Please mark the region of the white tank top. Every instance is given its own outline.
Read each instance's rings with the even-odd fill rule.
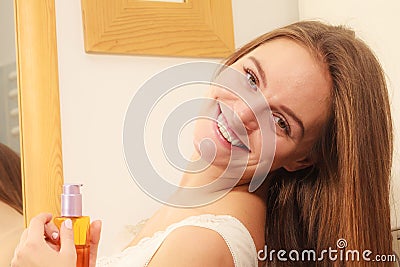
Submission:
[[[194,226],[203,227],[217,232],[225,241],[232,255],[235,267],[254,267],[258,266],[257,251],[253,240],[247,228],[237,219],[228,215],[222,215],[202,214],[204,215],[192,216],[181,221],[168,226],[166,230],[157,232],[151,237],[146,237],[140,240],[137,245],[127,248],[117,255],[102,258],[97,261],[96,267],[142,267],[147,266],[150,261],[167,236],[174,230],[183,226]]]

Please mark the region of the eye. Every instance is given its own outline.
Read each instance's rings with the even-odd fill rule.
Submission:
[[[290,126],[285,119],[284,119],[279,116],[273,115],[274,120],[275,122],[278,126],[280,128],[285,131],[285,132],[288,136],[290,133]]]
[[[257,90],[258,89],[257,84],[258,84],[258,80],[256,76],[253,72],[253,71],[247,68],[244,69],[244,70],[246,74],[246,77],[251,88],[255,90]]]

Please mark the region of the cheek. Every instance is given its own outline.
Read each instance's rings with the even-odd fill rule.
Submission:
[[[207,129],[209,132],[210,124],[209,126],[210,122],[209,121],[202,119],[200,119],[196,121],[194,129],[193,138],[195,142],[197,144],[206,137],[207,137]]]
[[[296,149],[296,145],[290,141],[286,140],[286,138],[277,136],[276,143],[275,155],[272,168],[275,169],[281,168],[283,166],[288,162],[292,161],[292,158]]]

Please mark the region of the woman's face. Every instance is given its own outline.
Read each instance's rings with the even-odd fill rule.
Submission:
[[[328,118],[331,100],[330,95],[332,84],[326,65],[320,62],[303,46],[287,38],[278,38],[267,42],[244,56],[230,66],[244,75],[251,89],[260,91],[268,102],[271,110],[276,130],[276,142],[275,155],[271,167],[271,171],[282,167],[289,171],[293,171],[305,168],[313,164],[309,154],[312,148]],[[256,119],[257,113],[232,92],[217,86],[212,86],[208,96],[222,105],[226,105],[231,110],[240,118],[247,132],[248,140],[248,148],[243,147],[241,143],[224,138],[216,121],[208,120],[199,120],[196,125],[194,143],[198,152],[200,141],[206,138],[212,140],[216,147],[216,155],[212,165],[222,168],[227,166],[233,149],[248,153],[247,165],[243,178],[251,177],[260,161],[260,157],[262,144],[261,131]],[[224,117],[224,109],[220,109],[215,119]],[[234,132],[238,129],[231,129],[229,124],[224,126]]]

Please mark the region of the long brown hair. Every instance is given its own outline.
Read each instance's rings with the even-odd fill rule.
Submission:
[[[22,189],[21,172],[21,168],[20,157],[12,150],[0,142],[0,200],[7,204],[16,210],[21,214],[23,209],[22,204]]]
[[[307,47],[311,53],[328,68],[333,84],[331,91],[332,107],[331,114],[320,138],[316,142],[312,154],[316,160],[314,166],[295,172],[290,172],[280,169],[270,174],[267,180],[268,186],[267,203],[266,244],[272,249],[298,250],[313,249],[318,252],[329,248],[338,249],[337,242],[341,238],[347,240],[347,250],[358,250],[360,254],[360,261],[326,261],[306,263],[306,265],[336,266],[343,265],[372,266],[372,262],[363,262],[361,254],[363,250],[370,250],[374,254],[392,254],[390,225],[389,184],[391,173],[393,145],[392,123],[387,90],[384,73],[377,59],[365,43],[356,37],[353,31],[342,26],[333,26],[314,21],[301,21],[263,35],[241,48],[226,60],[225,65],[231,65],[243,56],[264,43],[278,37],[289,38]],[[284,265],[283,262],[275,262],[276,265]],[[285,265],[305,263],[293,262]]]

